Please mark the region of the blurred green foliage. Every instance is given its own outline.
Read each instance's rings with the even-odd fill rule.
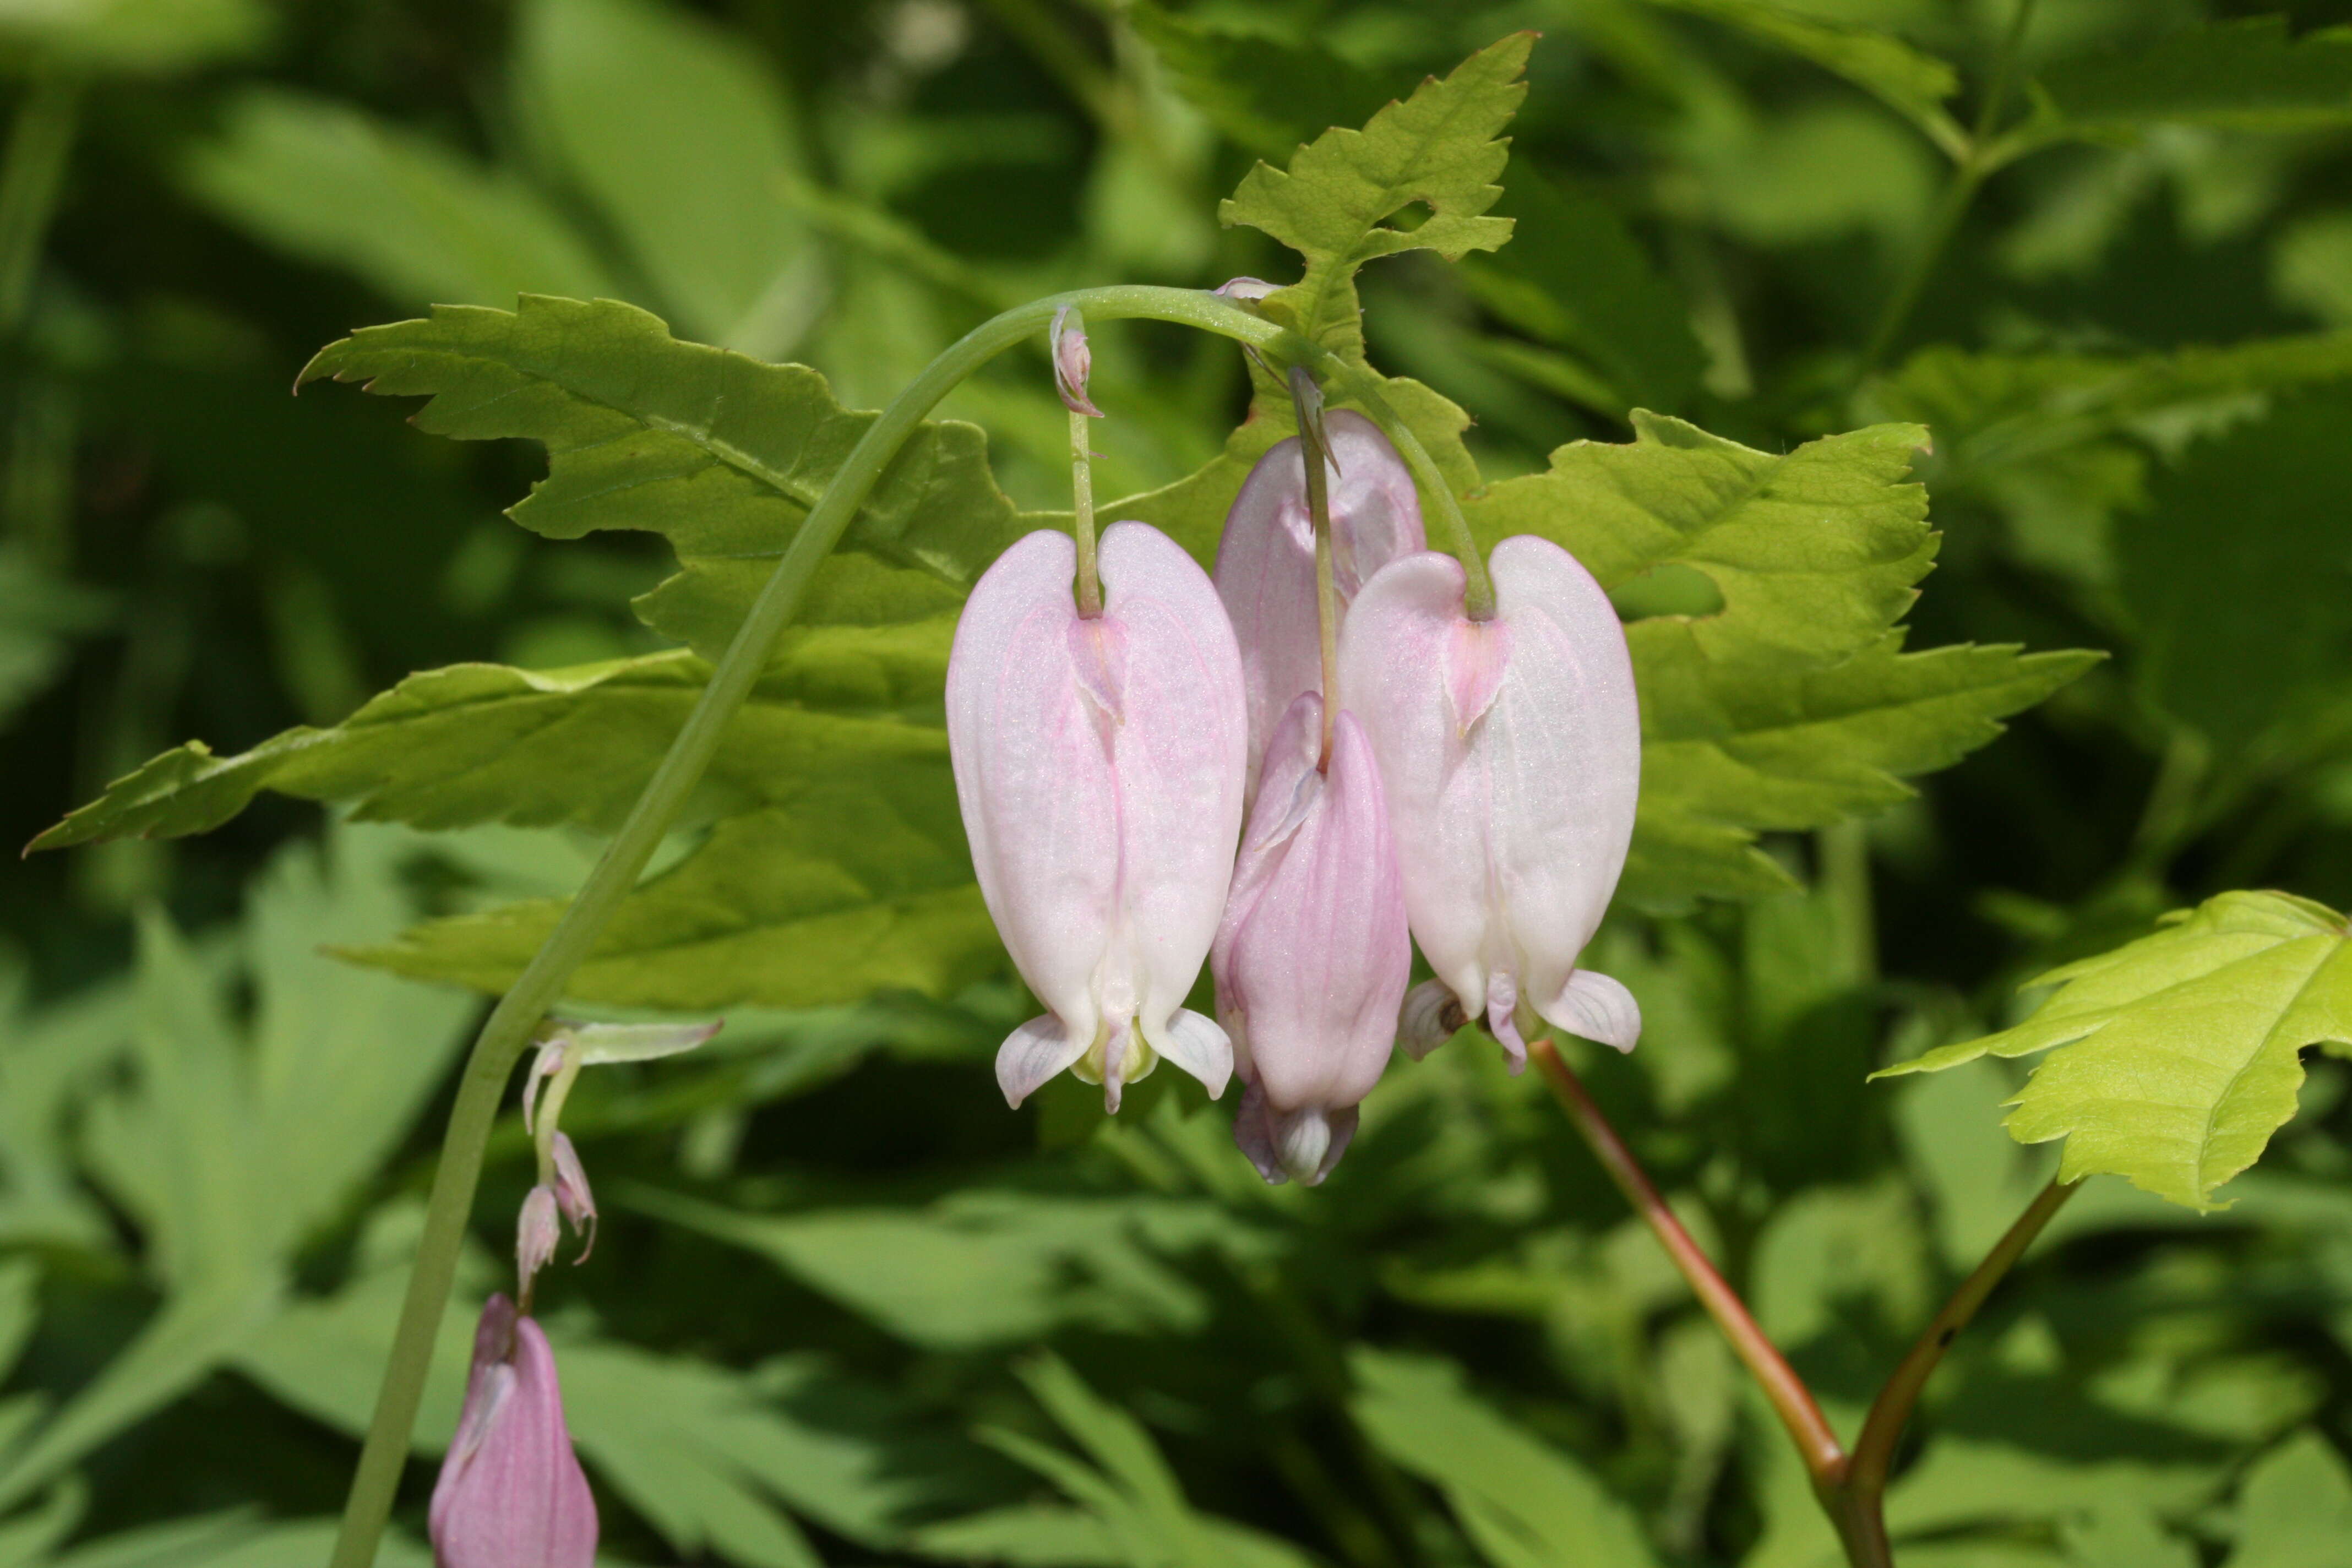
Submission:
[[[1540,526],[1593,558],[1642,652],[1652,788],[1628,906],[1601,940],[1650,1018],[1640,1051],[1584,1063],[1595,1091],[1843,1424],[2056,1162],[1999,1127],[2021,1076],[1997,1058],[1871,1085],[1868,1071],[2020,1022],[2018,983],[2143,934],[2158,912],[2249,886],[2352,906],[2352,47],[2342,5],[2079,0],[2033,8],[2002,73],[2011,0],[1527,0],[1510,5],[562,0],[269,8],[249,0],[61,0],[0,12],[10,123],[0,163],[0,718],[19,843],[142,767],[108,830],[158,831],[15,865],[0,912],[0,1565],[314,1563],[370,1406],[469,999],[320,952],[494,986],[513,971],[646,772],[821,473],[781,431],[853,421],[991,310],[1064,286],[1297,276],[1298,259],[1217,205],[1327,261],[1307,307],[1361,290],[1369,354],[1491,535]],[[1470,1041],[1393,1070],[1327,1187],[1265,1189],[1213,1109],[1161,1074],[1112,1126],[1080,1098],[1003,1112],[987,1062],[1022,1007],[961,869],[932,709],[959,579],[1063,494],[1065,423],[1041,355],[1016,352],[954,395],[931,436],[787,638],[641,904],[660,942],[692,911],[695,952],[631,952],[626,912],[579,988],[611,1005],[730,1006],[730,1028],[696,1057],[584,1079],[567,1121],[604,1195],[604,1239],[542,1295],[616,1562],[1730,1565],[1801,1568],[1834,1560],[1801,1472],[1678,1280],[1540,1094]],[[2200,1216],[2096,1176],[1934,1384],[1889,1501],[1905,1568],[2335,1564],[2352,1557],[2352,1083],[2256,1016],[2272,1154]],[[1522,28],[1540,29],[1500,171],[1510,242],[1447,265],[1494,230],[1397,190],[1293,232],[1255,174]],[[1226,343],[1108,324],[1095,332],[1099,490],[1202,547],[1230,481],[1280,431]],[[661,331],[823,373],[761,372],[731,452],[780,452],[772,483],[678,433],[656,378],[572,401],[429,405],[429,438],[394,404],[291,383],[322,343],[438,305],[513,310],[518,293],[611,298],[534,344],[487,310],[352,339],[324,368],[443,395],[564,350],[696,356]],[[416,1563],[428,1463],[453,1425],[467,1308],[494,1287],[531,1158],[518,1124],[499,1133],[390,1559]],[[1780,553],[1801,525],[1872,547],[1837,561]],[[1371,137],[1317,145],[1335,166],[1370,167]],[[346,823],[290,795],[407,825]]]

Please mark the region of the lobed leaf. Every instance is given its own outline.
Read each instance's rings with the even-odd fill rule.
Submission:
[[[2155,934],[2040,976],[2032,984],[2059,987],[2028,1019],[2008,1030],[1938,1048],[1874,1076],[1935,1071],[1989,1056],[2010,1058],[2050,1051],[2011,1104],[2007,1126],[2021,1143],[2066,1138],[2060,1179],[2114,1173],[2170,1202],[2211,1210],[2213,1190],[2254,1163],[2274,1131],[2294,1116],[2304,1073],[2299,1052],[2313,1043],[2352,1055],[2352,959],[2344,916],[2310,900],[2275,892],[2229,892],[2170,917]]]
[[[429,395],[415,420],[421,429],[461,439],[531,438],[547,447],[550,472],[509,515],[545,537],[569,540],[600,529],[639,529],[665,535],[687,569],[640,606],[651,625],[715,658],[747,609],[762,564],[772,565],[875,415],[843,408],[819,373],[676,340],[658,319],[628,304],[525,296],[514,312],[470,307],[438,307],[428,319],[365,329],[320,351],[299,379],[359,380],[378,395]],[[844,539],[845,546],[962,589],[1018,531],[1013,508],[988,471],[985,437],[975,426],[924,423],[894,458]]]
[[[1429,79],[1407,100],[1382,109],[1360,131],[1334,127],[1297,152],[1285,171],[1258,163],[1219,209],[1221,223],[1257,227],[1301,254],[1307,262],[1301,281],[1264,301],[1265,310],[1351,362],[1363,363],[1363,337],[1353,275],[1369,259],[1409,249],[1432,249],[1454,261],[1473,250],[1492,250],[1510,238],[1510,220],[1486,216],[1502,194],[1496,182],[1508,154],[1500,134],[1527,92],[1521,76],[1536,35],[1522,32],[1505,38],[1469,58],[1443,80]],[[1415,203],[1428,209],[1418,226],[1396,227],[1388,221]]]
[[[1964,646],[1906,654],[1893,625],[1907,609],[1936,551],[1923,489],[1906,478],[1926,433],[1914,426],[1883,426],[1817,440],[1782,456],[1755,451],[1680,422],[1636,411],[1633,444],[1575,443],[1555,451],[1549,470],[1495,485],[1465,508],[1481,542],[1532,532],[1565,545],[1622,601],[1667,573],[1696,574],[1714,593],[1717,608],[1635,618],[1628,628],[1643,722],[1643,794],[1622,889],[1636,902],[1668,907],[1702,896],[1745,897],[1790,887],[1789,875],[1754,846],[1758,832],[1816,827],[1908,797],[1901,778],[1946,766],[1999,733],[1998,719],[2034,704],[2084,669],[2098,656]]]
[[[1965,145],[1965,134],[1942,106],[1958,91],[1958,73],[1949,62],[1916,50],[1892,35],[1866,27],[1816,19],[1765,0],[1650,0],[1650,4],[1702,16],[1729,25],[1759,40],[1803,58],[1874,95],[1916,125],[1941,146],[1955,151]]]

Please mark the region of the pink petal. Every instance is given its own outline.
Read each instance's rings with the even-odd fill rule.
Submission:
[[[476,1384],[486,1392],[475,1432],[460,1427],[469,1441],[453,1446],[437,1482],[428,1518],[438,1568],[592,1568],[599,1531],[593,1499],[568,1437],[552,1352],[535,1321],[516,1318],[501,1296],[486,1307],[477,1345],[491,1332],[495,1317],[510,1350],[506,1355],[478,1365]]]
[[[1293,437],[1278,443],[1251,469],[1228,515],[1216,559],[1215,580],[1241,648],[1249,708],[1248,777],[1255,784],[1271,730],[1298,694],[1322,689],[1311,521],[1298,443]],[[1323,418],[1332,459],[1328,496],[1333,524],[1335,576],[1344,607],[1378,569],[1401,554],[1423,549],[1424,539],[1417,492],[1406,466],[1377,426],[1355,412],[1332,411]]]

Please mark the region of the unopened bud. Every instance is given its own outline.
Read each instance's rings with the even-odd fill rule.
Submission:
[[[437,1568],[593,1568],[599,1531],[594,1500],[569,1438],[551,1350],[539,1326],[500,1294],[487,1303],[478,1327],[473,1361],[460,1418],[430,1501],[428,1522]]]
[[[1265,298],[1277,291],[1280,286],[1252,277],[1243,276],[1230,279],[1213,291],[1217,295],[1242,302],[1254,302]]]
[[[521,1205],[518,1222],[516,1249],[519,1283],[527,1298],[530,1279],[553,1258],[561,1235],[559,1203],[555,1190],[546,1184],[533,1185]]]
[[[593,1247],[597,1211],[584,1169],[569,1137],[559,1131],[552,1140],[551,1157],[555,1176],[554,1197],[563,1217],[587,1238],[576,1262],[584,1262]]]
[[[1056,311],[1048,333],[1057,391],[1066,406],[1072,412],[1097,418],[1106,416],[1091,401],[1088,393],[1091,356],[1080,312],[1066,305]]]

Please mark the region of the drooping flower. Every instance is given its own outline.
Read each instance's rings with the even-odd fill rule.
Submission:
[[[472,1364],[460,1418],[432,1496],[427,1521],[437,1568],[592,1568],[599,1533],[594,1500],[569,1438],[552,1352],[539,1325],[500,1294],[488,1301],[478,1325]]]
[[[1057,310],[1049,327],[1049,342],[1057,393],[1069,411],[1097,418],[1104,417],[1102,411],[1091,402],[1088,388],[1092,358],[1081,315],[1073,307],[1064,306]]]
[[[552,1259],[561,1237],[558,1194],[552,1186],[541,1184],[530,1187],[519,1211],[516,1243],[518,1286],[528,1297],[530,1280]]]
[[[558,1131],[551,1142],[551,1162],[555,1177],[553,1194],[563,1218],[585,1237],[579,1260],[583,1262],[593,1247],[597,1209],[584,1168],[570,1138]]]
[[[1297,695],[1322,690],[1313,527],[1298,438],[1279,441],[1253,467],[1227,516],[1215,565],[1214,579],[1241,649],[1249,712],[1249,778],[1256,781],[1270,733]],[[1321,416],[1331,461],[1327,466],[1335,583],[1343,613],[1373,574],[1393,559],[1425,548],[1418,494],[1407,466],[1377,426],[1360,415],[1339,409]]]
[[[1241,822],[1245,723],[1239,655],[1212,584],[1178,545],[1148,525],[1119,521],[1101,536],[1102,615],[1081,616],[1072,595],[1076,548],[1067,534],[1039,531],[1014,543],[977,584],[957,626],[946,686],[947,729],[961,812],[982,893],[1016,966],[1049,1013],[1015,1029],[997,1057],[999,1084],[1014,1106],[1064,1068],[1104,1087],[1107,1106],[1163,1056],[1220,1094],[1231,1070],[1231,1045],[1216,1023],[1181,1006],[1217,932]]]
[[[1621,984],[1576,963],[1606,910],[1626,857],[1639,789],[1640,725],[1631,661],[1622,627],[1605,593],[1567,550],[1536,537],[1505,539],[1489,558],[1497,613],[1483,623],[1465,616],[1464,570],[1451,556],[1428,552],[1397,559],[1364,585],[1340,637],[1339,677],[1350,709],[1361,715],[1385,785],[1412,931],[1444,989],[1470,1018],[1483,1015],[1517,1068],[1525,1060],[1521,1025],[1540,1018],[1586,1037],[1630,1050],[1640,1032],[1639,1006]],[[1444,1038],[1445,998],[1423,991],[1407,1001],[1403,1043],[1418,1053]]]
[[[1268,1181],[1321,1182],[1355,1132],[1359,1103],[1378,1081],[1390,1056],[1412,961],[1405,907],[1381,779],[1363,730],[1351,712],[1336,716],[1328,771],[1318,771],[1323,701],[1309,692],[1293,701],[1273,735],[1212,960],[1220,1008],[1246,1089],[1235,1122],[1235,1140]]]

